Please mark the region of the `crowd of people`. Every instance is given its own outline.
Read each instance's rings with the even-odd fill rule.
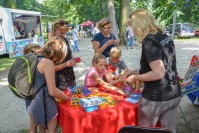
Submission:
[[[95,27],[95,33],[91,40],[94,52],[92,63],[92,67],[87,72],[84,83],[87,87],[92,87],[101,86],[108,90],[114,91],[122,95],[126,95],[123,91],[115,85],[124,78],[126,78],[128,83],[133,83],[137,80],[144,82],[144,88],[142,92],[142,96],[139,103],[138,112],[138,125],[144,127],[155,127],[159,120],[161,127],[170,129],[175,133],[175,122],[177,106],[180,104],[181,89],[177,77],[178,75],[176,65],[176,58],[175,47],[173,42],[156,23],[154,16],[146,10],[142,9],[137,9],[131,13],[127,22],[128,27],[127,42],[127,49],[129,46],[133,49],[134,39],[135,37],[142,45],[142,51],[140,61],[140,69],[138,70],[128,68],[122,57],[122,52],[119,45],[119,41],[112,33],[112,22],[107,18],[102,19]],[[29,132],[35,133],[38,124],[41,132],[56,132],[58,109],[55,98],[66,101],[70,98],[62,92],[68,89],[69,86],[76,86],[75,77],[75,72],[73,68],[76,64],[72,52],[79,52],[78,45],[79,33],[75,26],[72,31],[72,36],[69,41],[65,37],[66,32],[69,30],[68,23],[60,18],[52,23],[51,36],[46,44],[42,48],[29,44],[24,50],[24,54],[29,53],[31,49],[45,56],[45,58],[38,58],[38,64],[36,70],[34,85],[36,89],[43,83],[46,82],[45,92],[42,91],[37,94],[35,99],[26,102],[26,106],[30,116],[30,125]],[[47,123],[48,129],[45,129],[45,122],[44,117],[40,114],[44,114],[44,110],[39,106],[43,104],[42,98],[43,94],[41,93],[45,93],[46,99],[48,101],[47,108]]]

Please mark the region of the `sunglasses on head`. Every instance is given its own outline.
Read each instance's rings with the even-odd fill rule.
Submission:
[[[56,22],[55,25],[60,24],[62,26],[66,25],[64,24],[68,25],[68,22],[64,21],[58,21],[60,22]]]

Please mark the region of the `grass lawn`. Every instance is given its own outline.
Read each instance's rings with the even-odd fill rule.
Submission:
[[[10,68],[10,67],[13,63],[15,59],[16,58],[8,58],[7,56],[3,55],[4,56],[0,56],[0,71],[6,70],[6,69]]]
[[[9,58],[8,55],[0,55],[0,71],[6,70],[6,69],[10,68],[10,67],[13,63],[16,58]],[[45,33],[43,33],[44,41],[44,45],[47,41],[47,34]]]

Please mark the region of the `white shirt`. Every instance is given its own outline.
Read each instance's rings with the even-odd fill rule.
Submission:
[[[32,43],[34,44],[38,44],[38,35],[35,34],[33,38],[32,39]]]
[[[128,34],[128,38],[130,38],[134,35],[131,27],[127,27],[128,32],[129,30]]]
[[[74,41],[78,40],[77,31],[77,29],[73,29],[72,32],[72,37],[73,41]]]
[[[71,46],[74,46],[74,42],[71,38],[70,41]]]
[[[99,32],[99,30],[96,26],[94,29],[94,34],[100,33]]]

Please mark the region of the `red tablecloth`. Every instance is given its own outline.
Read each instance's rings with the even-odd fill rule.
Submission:
[[[123,100],[121,97],[116,95],[115,98],[118,99],[117,104],[112,107],[98,108],[100,109],[92,112],[85,112],[83,108],[74,108],[76,107],[70,105],[70,100],[65,103],[58,103],[59,113],[58,117],[59,123],[59,124],[62,128],[62,132],[65,133],[117,133],[121,127],[125,126],[126,125],[137,125],[137,120],[138,104],[133,104]]]

